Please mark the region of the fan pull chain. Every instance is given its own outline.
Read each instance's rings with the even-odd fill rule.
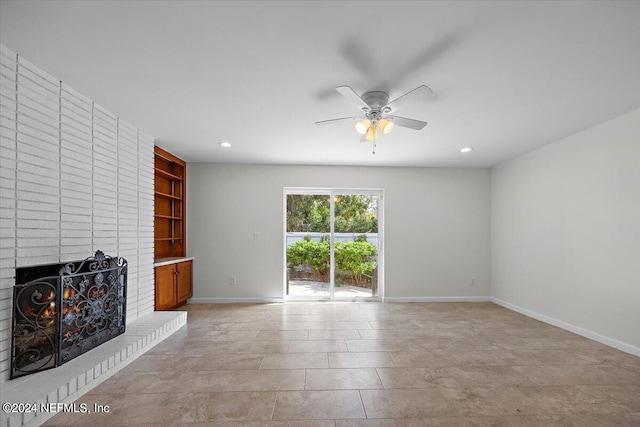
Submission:
[[[373,145],[373,149],[372,154],[376,155],[375,154],[376,144],[374,140]]]

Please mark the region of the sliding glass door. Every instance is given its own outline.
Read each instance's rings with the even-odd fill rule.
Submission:
[[[351,192],[334,192],[334,231],[333,235],[334,243],[334,294],[335,298],[378,297],[378,269],[380,248],[379,229],[379,214],[380,195],[373,193],[364,194]]]
[[[330,243],[330,194],[306,193],[308,194],[286,194],[286,226],[285,239],[287,248],[286,253],[287,273],[286,282],[286,295],[291,297],[317,299],[329,298],[331,294],[330,277],[331,270]]]
[[[382,190],[302,189],[285,189],[285,298],[290,299],[345,299],[378,298],[382,297],[382,253],[383,249],[382,218]]]

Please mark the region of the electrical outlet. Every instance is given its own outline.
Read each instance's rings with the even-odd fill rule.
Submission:
[[[256,240],[260,240],[260,232],[254,232],[253,235],[253,239]]]
[[[237,283],[237,277],[235,276],[230,276],[230,284],[231,286],[235,286]]]
[[[472,277],[470,285],[473,286],[475,286],[476,285],[474,277],[473,279]]]

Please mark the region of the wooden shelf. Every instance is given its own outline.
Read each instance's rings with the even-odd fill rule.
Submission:
[[[178,181],[182,181],[184,177],[176,175],[162,169],[157,168],[153,168],[157,176],[158,175],[174,180]]]
[[[154,215],[155,218],[159,218],[173,220],[180,220],[184,219],[182,217],[165,215],[159,215],[158,214]]]
[[[154,194],[159,197],[175,200],[182,201],[183,199],[183,197],[173,195],[156,191]]]

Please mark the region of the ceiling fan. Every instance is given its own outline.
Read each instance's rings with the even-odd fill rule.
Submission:
[[[378,138],[378,129],[384,134],[389,134],[395,125],[421,131],[428,122],[398,116],[394,114],[409,98],[419,96],[428,96],[433,94],[432,90],[426,85],[422,85],[389,102],[389,97],[387,93],[382,91],[371,91],[359,96],[350,86],[342,86],[336,87],[337,91],[346,98],[354,102],[362,110],[362,115],[358,116],[339,118],[315,122],[317,126],[350,120],[359,120],[355,126],[357,132],[362,135],[361,141],[372,141],[374,145],[373,151],[375,155],[375,145]]]

